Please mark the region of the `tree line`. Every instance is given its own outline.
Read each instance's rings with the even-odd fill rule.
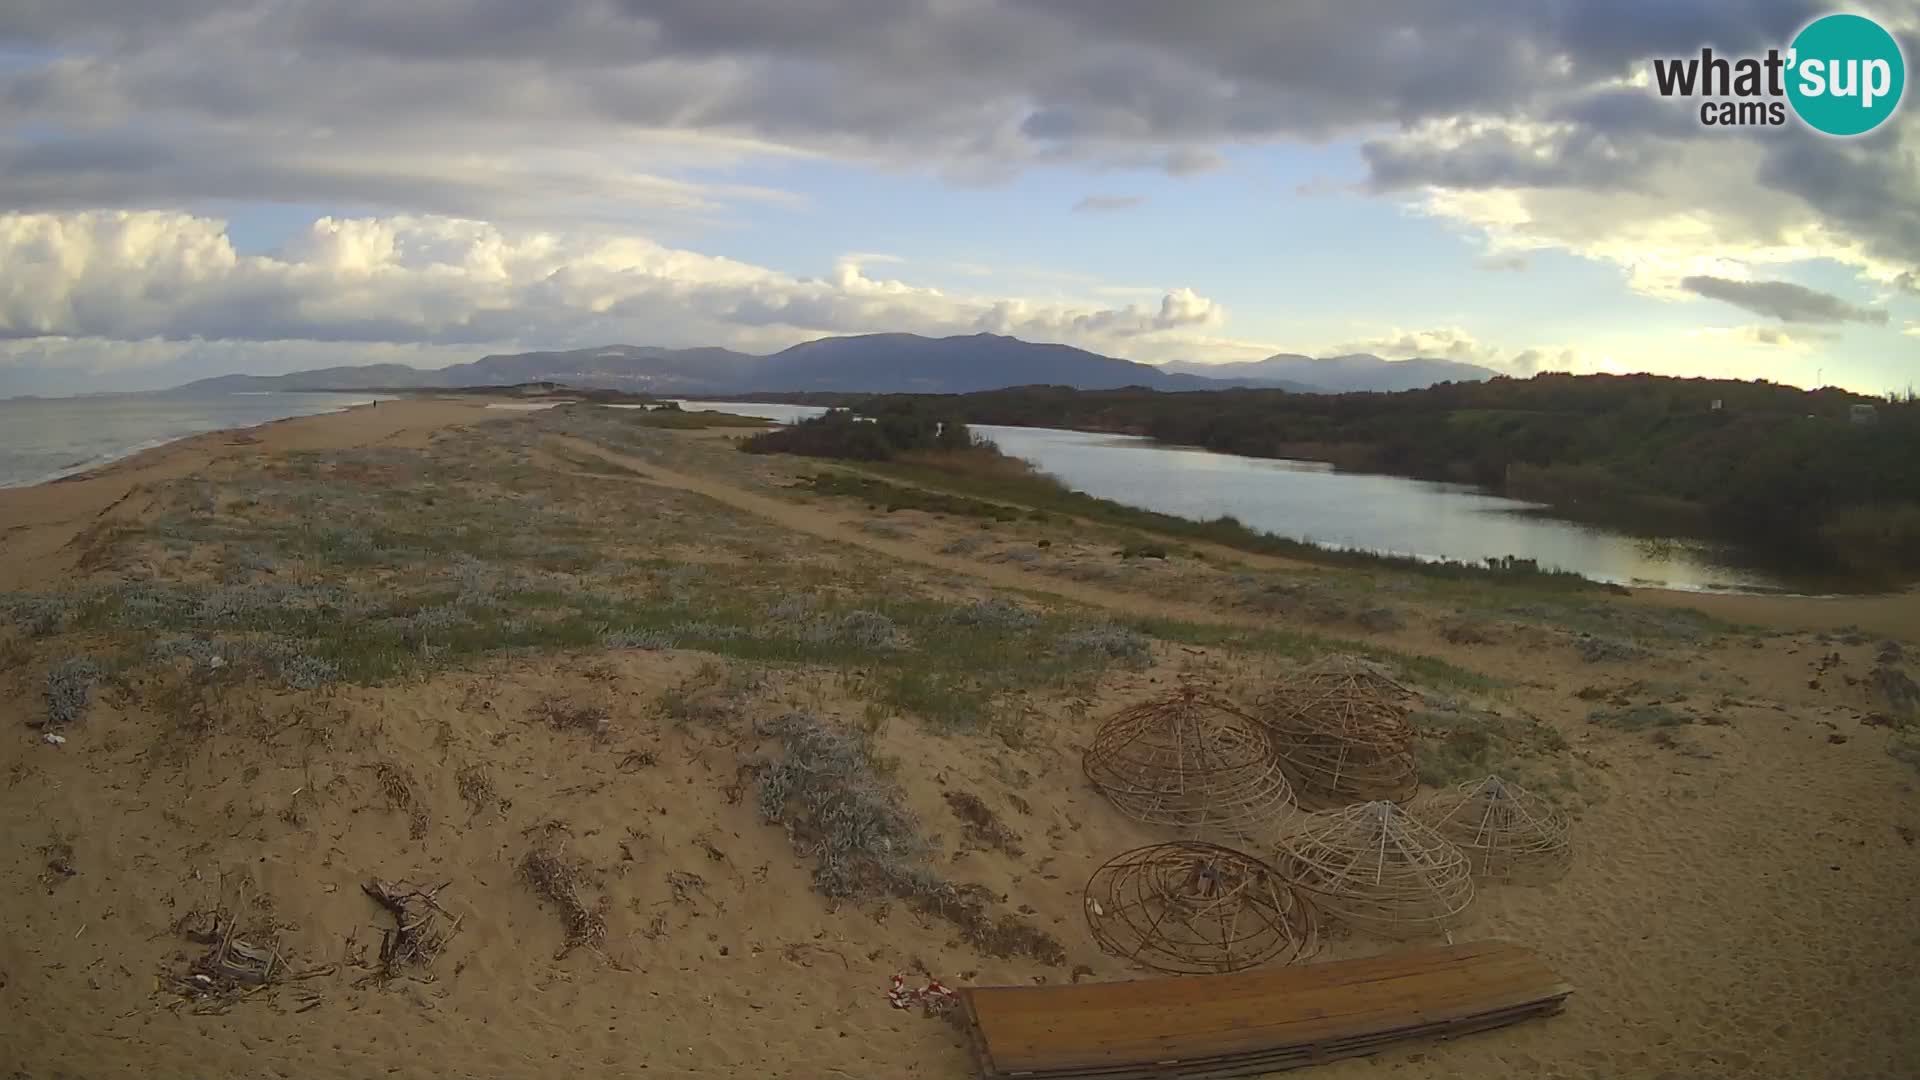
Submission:
[[[1304,394],[1254,389],[1162,393],[1144,388],[1095,391],[1037,385],[961,395],[877,395],[854,401],[855,410],[886,424],[888,416],[947,417],[962,423],[1031,426],[1133,434],[1232,454],[1325,460],[1345,469],[1478,484],[1500,493],[1549,504],[1570,515],[1650,530],[1710,535],[1799,570],[1910,577],[1920,568],[1920,402],[1872,398],[1833,388],[1809,391],[1768,382],[1545,373],[1531,378],[1448,384],[1399,393]],[[1870,418],[1855,415],[1862,404],[1874,407]]]

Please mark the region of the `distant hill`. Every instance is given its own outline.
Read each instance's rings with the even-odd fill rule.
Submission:
[[[1486,367],[1438,358],[1418,358],[1394,361],[1369,354],[1353,354],[1323,358],[1283,353],[1255,362],[1217,364],[1173,363],[1165,366],[1169,372],[1193,374],[1234,385],[1251,386],[1271,386],[1305,392],[1396,391],[1419,389],[1443,382],[1482,382],[1500,373]]]
[[[1053,385],[1092,390],[1137,386],[1158,390],[1205,390],[1241,386],[1284,389],[1296,392],[1393,391],[1419,388],[1445,381],[1482,381],[1497,374],[1487,368],[1440,359],[1385,360],[1365,353],[1320,359],[1288,353],[1249,363],[1146,365],[1057,344],[1041,344],[993,334],[931,338],[910,334],[874,334],[817,339],[765,356],[712,347],[684,348],[620,345],[575,350],[489,355],[475,361],[431,370],[391,364],[309,370],[277,376],[230,375],[201,380],[176,389],[179,393],[228,393],[236,391],[455,388],[550,381],[572,386],[668,396],[842,391],[860,393],[966,393],[1023,385]]]
[[[459,387],[551,381],[579,387],[674,395],[820,391],[962,393],[1026,384],[1053,384],[1093,390],[1137,386],[1163,390],[1213,389],[1223,385],[1206,378],[1101,355],[1063,345],[1034,343],[992,334],[931,338],[906,333],[820,338],[765,357],[716,348],[675,349],[621,345],[568,351],[491,355],[474,362],[430,370],[390,364],[296,372],[279,376],[232,375],[200,380],[177,389],[185,393],[312,389],[381,389]]]

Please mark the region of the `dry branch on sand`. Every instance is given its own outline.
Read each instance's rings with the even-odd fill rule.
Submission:
[[[1465,852],[1476,876],[1500,881],[1530,883],[1551,880],[1565,872],[1571,860],[1570,826],[1565,816],[1547,802],[1498,776],[1488,776],[1433,795],[1417,808],[1416,817]]]
[[[1280,840],[1281,868],[1327,914],[1359,930],[1385,937],[1409,937],[1444,930],[1456,924],[1474,896],[1469,859],[1459,848],[1388,801],[1377,801],[1307,816],[1296,832]]]
[[[1339,656],[1324,659],[1278,684],[1259,701],[1260,716],[1272,738],[1272,747],[1300,805],[1311,808],[1334,808],[1375,800],[1404,802],[1417,792],[1418,778],[1412,749],[1415,737],[1407,721],[1411,692],[1365,661]]]
[[[184,974],[166,976],[168,986],[184,1000],[195,1002],[194,1012],[204,1014],[225,1013],[234,1003],[273,983],[284,967],[277,936],[268,927],[249,934],[250,941],[239,936],[240,915],[224,906],[210,910],[189,912],[174,923],[176,932],[194,942],[208,946],[208,951],[193,961]]]
[[[1249,855],[1210,843],[1176,842],[1141,847],[1121,854],[1096,870],[1085,887],[1084,906],[1090,932],[1105,951],[1168,973],[1185,974],[1232,972],[1275,960],[1288,964],[1313,956],[1319,945],[1317,921],[1310,906],[1271,866]]]
[[[447,887],[447,883],[428,889],[411,888],[404,882],[389,883],[375,877],[362,886],[363,892],[393,916],[395,927],[382,929],[377,979],[390,979],[406,968],[429,966],[440,953],[459,926],[460,919],[451,916],[437,903],[437,895]]]
[[[1142,703],[1116,713],[1102,725],[1082,762],[1088,780],[1124,813],[1140,821],[1192,830],[1214,829],[1245,835],[1265,833],[1292,811],[1292,792],[1270,749],[1267,736],[1259,722],[1196,682],[1185,682],[1173,696]]]

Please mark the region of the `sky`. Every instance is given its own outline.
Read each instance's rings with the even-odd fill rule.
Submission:
[[[1203,0],[132,0],[11,0],[0,7],[0,396],[161,388],[208,375],[381,362],[437,366],[496,352],[627,344],[774,350],[819,336],[868,332],[1001,333],[1150,362],[1234,362],[1285,353],[1447,357],[1513,373],[1646,371],[1890,391],[1920,384],[1920,90],[1871,134],[1838,140],[1802,126],[1706,128],[1695,105],[1649,88],[1653,57],[1762,54],[1829,9],[1799,0]],[[1920,61],[1920,0],[1884,0],[1847,9],[1877,19]]]

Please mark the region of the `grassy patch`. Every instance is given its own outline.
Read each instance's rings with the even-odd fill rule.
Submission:
[[[917,510],[932,514],[984,519],[1002,522],[1011,522],[1029,516],[1031,512],[999,503],[894,483],[849,472],[824,472],[803,479],[797,486],[814,494],[846,497],[864,501],[872,507],[883,508],[889,513],[904,510]]]
[[[43,693],[45,704],[44,725],[51,728],[65,727],[82,719],[90,707],[92,690],[103,674],[100,665],[91,657],[74,657],[53,665],[45,675]]]
[[[1888,746],[1888,753],[1896,760],[1920,773],[1920,738],[1904,733],[1895,737]]]
[[[1437,788],[1496,774],[1511,779],[1529,778],[1529,789],[1547,789],[1570,782],[1561,759],[1569,747],[1564,737],[1551,725],[1528,718],[1502,716],[1479,710],[1424,710],[1409,718],[1419,738],[1414,751],[1420,782]]]
[[[906,901],[923,913],[939,915],[956,925],[967,942],[993,956],[1025,955],[1050,965],[1065,963],[1065,949],[1050,933],[1010,914],[995,914],[992,893],[976,885],[957,885],[942,878],[929,865],[930,847],[897,788],[888,783],[863,738],[828,726],[812,714],[796,712],[756,725],[757,734],[778,739],[782,753],[760,765],[757,803],[765,821],[785,826],[799,852],[815,860],[814,887],[830,898],[855,902],[888,898]]]
[[[767,419],[713,411],[687,411],[675,409],[650,409],[646,410],[618,410],[629,414],[625,421],[640,427],[670,430],[696,430],[718,428],[763,429],[777,427],[776,422]]]
[[[1500,685],[1495,679],[1434,657],[1375,646],[1368,643],[1281,629],[1254,629],[1160,618],[1128,620],[1128,624],[1141,632],[1166,641],[1199,647],[1228,648],[1305,661],[1333,652],[1360,656],[1394,666],[1407,676],[1432,686],[1467,691],[1485,691]]]
[[[1623,731],[1634,732],[1652,729],[1684,726],[1694,723],[1693,719],[1675,711],[1664,704],[1653,703],[1595,709],[1589,713],[1588,723]]]

